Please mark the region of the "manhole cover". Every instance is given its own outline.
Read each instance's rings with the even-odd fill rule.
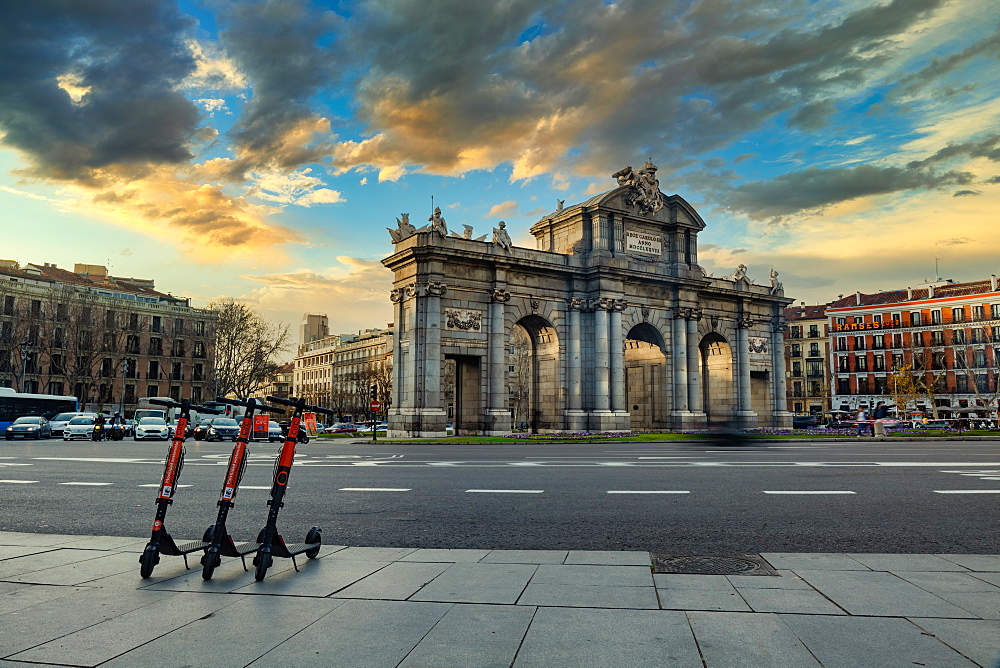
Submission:
[[[777,572],[759,555],[746,554],[726,555],[684,555],[660,553],[650,553],[652,561],[654,573],[724,575],[751,575],[778,576]]]

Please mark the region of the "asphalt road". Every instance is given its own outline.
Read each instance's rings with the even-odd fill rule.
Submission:
[[[347,545],[522,549],[636,549],[689,554],[783,552],[992,553],[1000,552],[1000,443],[979,441],[844,443],[790,441],[721,449],[696,443],[629,443],[445,445],[428,442],[404,445],[353,443],[337,440],[300,445],[279,525],[288,542],[299,542],[312,525],[322,526],[325,543]],[[95,535],[143,536],[149,533],[167,443],[93,443],[53,441],[0,443],[0,530]],[[176,539],[197,538],[215,518],[217,500],[232,443],[189,443],[180,487],[165,524]],[[228,527],[237,540],[252,539],[263,524],[277,444],[256,443]]]

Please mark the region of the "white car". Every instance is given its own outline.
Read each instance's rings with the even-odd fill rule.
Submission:
[[[163,419],[158,417],[144,417],[140,419],[135,428],[134,441],[150,439],[159,440],[168,440],[171,435],[171,430]]]
[[[83,414],[71,418],[65,425],[62,432],[63,440],[91,440],[96,418],[96,414]]]
[[[60,413],[53,417],[49,422],[52,432],[53,437],[61,437],[66,426],[72,418],[80,416],[87,416],[96,417],[96,413],[80,412],[67,412],[63,413]]]

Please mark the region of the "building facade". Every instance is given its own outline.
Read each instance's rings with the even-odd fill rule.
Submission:
[[[992,417],[996,416],[998,363],[996,346],[1000,343],[1000,293],[995,275],[986,280],[960,283],[939,281],[921,286],[869,294],[856,293],[833,302],[826,308],[832,344],[829,370],[833,379],[832,400],[834,409],[851,411],[874,406],[879,400],[897,406],[898,411],[930,417]]]
[[[133,408],[138,397],[159,396],[184,397],[199,402],[213,397],[214,346],[217,317],[215,311],[190,307],[190,300],[157,291],[152,280],[110,276],[104,266],[77,264],[72,272],[47,263],[21,265],[13,261],[0,261],[0,382],[24,392],[76,395],[82,406],[109,412]]]
[[[785,319],[788,325],[785,334],[787,409],[795,414],[824,413],[830,410],[829,354],[830,342],[825,305],[807,305],[803,302],[785,309]]]

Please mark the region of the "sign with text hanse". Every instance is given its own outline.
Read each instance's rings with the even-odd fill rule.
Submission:
[[[662,242],[660,236],[632,231],[626,231],[625,235],[626,251],[638,252],[655,255],[662,255]]]

